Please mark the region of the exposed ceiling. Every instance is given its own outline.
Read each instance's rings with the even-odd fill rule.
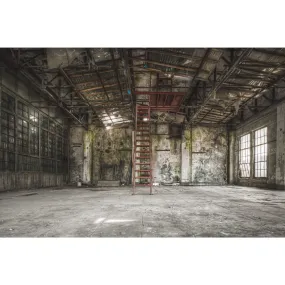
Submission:
[[[124,49],[108,48],[66,48],[26,48],[18,49],[1,49],[2,60],[16,68],[40,89],[45,92],[48,99],[68,113],[78,123],[86,125],[88,113],[93,123],[116,127],[134,122],[135,103],[147,95],[151,97],[152,115],[152,120],[161,122],[192,123],[211,123],[224,124],[228,122],[240,113],[246,105],[269,89],[273,88],[280,84],[285,74],[285,49],[277,48],[228,49],[224,48],[128,48]]]

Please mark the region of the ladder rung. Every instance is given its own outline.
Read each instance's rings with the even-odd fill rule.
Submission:
[[[150,157],[146,157],[142,156],[144,157],[138,156],[140,157],[134,157],[137,159],[150,159]]]
[[[137,142],[141,141],[139,142],[150,142],[150,140],[136,140]]]
[[[144,151],[143,151],[138,150],[134,152],[138,153],[150,153],[150,151]]]
[[[151,176],[136,176],[135,179],[151,179]]]
[[[140,148],[138,147],[143,148],[149,148],[152,146],[148,145],[135,145],[136,148]]]
[[[144,184],[141,183],[137,184],[136,182],[135,186],[150,186],[152,185],[148,183]]]

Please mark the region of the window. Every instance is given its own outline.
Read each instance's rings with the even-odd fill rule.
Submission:
[[[48,130],[48,121],[49,123],[48,117],[44,116],[41,116],[41,122],[40,120],[41,126],[41,127]]]
[[[67,172],[67,159],[66,155],[67,149],[67,133],[64,132],[63,124],[54,120],[47,115],[42,113],[23,99],[13,95],[8,94],[1,90],[0,95],[0,171],[41,171],[53,173],[59,172],[60,173]]]
[[[240,177],[250,177],[250,134],[246,134],[248,135],[245,135],[240,138],[239,155],[239,165]]]
[[[267,128],[263,128],[256,131],[255,132],[255,147],[254,152],[255,156],[254,163],[254,171],[255,177],[267,177]]]
[[[1,107],[12,112],[15,112],[15,98],[14,98],[3,92],[2,91],[1,100]]]
[[[39,152],[39,144],[38,146],[39,140],[39,128],[32,125],[30,127],[30,154],[38,156]]]
[[[56,125],[54,121],[50,119],[49,122],[49,128],[50,132],[56,132]]]
[[[58,135],[62,136],[63,134],[63,130],[62,126],[58,124],[56,127],[56,131]]]
[[[61,137],[57,136],[57,148],[56,150],[57,154],[57,158],[58,160],[62,160],[63,156],[63,148],[62,150],[63,144],[62,146],[63,142]]]
[[[56,148],[56,138],[54,134],[50,133],[49,132],[48,145],[48,151],[49,157],[54,158],[55,158]]]
[[[41,133],[41,155],[44,157],[48,157],[49,152],[48,151],[48,132],[44,130],[42,130]]]
[[[30,108],[30,116],[29,116],[31,123],[35,124],[36,125],[38,124],[39,118],[39,113],[33,109]]]
[[[30,118],[29,117],[28,106],[23,103],[20,101],[18,101],[17,109],[18,109],[17,111],[18,115],[26,119]]]
[[[34,157],[19,155],[18,156],[18,171],[39,171],[39,159]]]
[[[6,112],[2,110],[1,115],[1,145],[2,149],[8,150],[11,151],[15,151],[15,116]]]
[[[56,172],[56,161],[49,159],[42,159],[42,170],[45,172]]]
[[[17,127],[18,131],[17,135],[18,137],[18,149],[19,153],[23,153],[28,154],[28,150],[29,132],[29,128],[28,123],[27,121],[20,118],[18,120],[18,125]]]
[[[5,156],[5,152],[0,149],[0,171],[2,171],[6,169],[6,163]]]

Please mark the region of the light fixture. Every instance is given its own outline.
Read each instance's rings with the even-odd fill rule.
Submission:
[[[148,121],[148,118],[144,117],[143,120],[144,121]]]

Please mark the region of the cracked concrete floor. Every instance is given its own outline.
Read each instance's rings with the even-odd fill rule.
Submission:
[[[169,187],[160,186],[154,188],[154,195],[148,195],[148,189],[139,189],[137,195],[132,196],[130,187],[92,189],[86,188],[40,189],[36,190],[0,193],[0,237],[285,237],[285,192],[235,186],[181,187],[183,186]]]

